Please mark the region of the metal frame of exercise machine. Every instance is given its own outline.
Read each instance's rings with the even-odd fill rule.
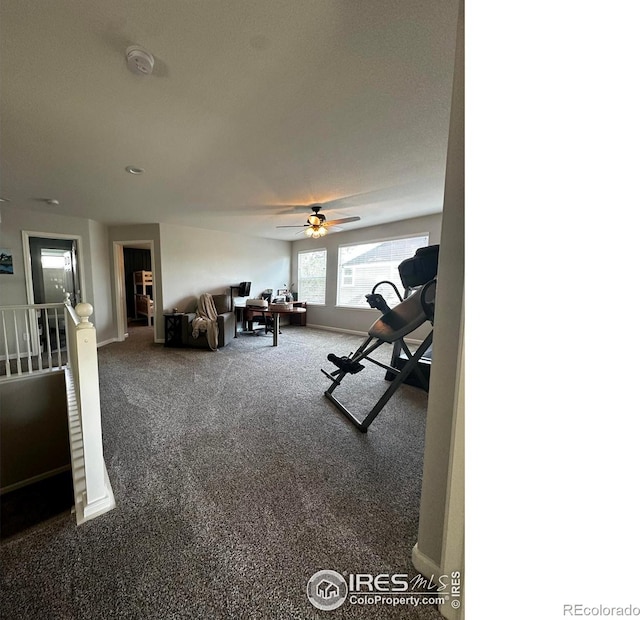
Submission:
[[[399,387],[417,366],[421,358],[432,344],[435,300],[437,278],[433,278],[411,294],[394,308],[390,310],[381,295],[375,293],[375,286],[371,295],[366,296],[369,304],[385,313],[368,329],[368,336],[356,351],[348,356],[339,358],[332,353],[327,358],[339,368],[330,373],[321,368],[322,373],[333,382],[324,395],[362,432],[366,432],[369,426]],[[355,374],[365,368],[361,363],[365,359],[396,375],[380,399],[363,419],[359,420],[333,393],[347,375]],[[408,359],[401,370],[373,359],[369,356],[383,344],[394,344],[394,352],[398,346],[405,354]],[[403,338],[426,322],[430,323],[432,329],[412,355]],[[424,389],[428,392],[428,383],[421,373],[417,373],[418,378]]]

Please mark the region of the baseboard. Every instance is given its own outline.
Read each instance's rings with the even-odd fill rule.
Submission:
[[[434,561],[419,550],[417,543],[412,550],[412,561],[413,565],[418,572],[424,576],[438,580],[443,574],[442,568]],[[438,610],[443,617],[447,620],[463,620],[464,616],[464,599],[459,599],[453,602],[447,595],[445,603],[438,605]],[[454,606],[458,603],[458,607]]]
[[[368,336],[367,332],[346,329],[329,326],[308,323],[307,327],[328,331],[363,337]],[[405,338],[405,342],[408,344],[418,345],[422,344],[422,340],[413,339],[409,338]]]
[[[165,339],[155,338],[154,341],[154,343],[160,344],[164,344],[165,343]]]
[[[97,348],[100,348],[109,344],[120,341],[118,340],[119,339],[114,337],[98,343],[97,344]]]
[[[115,508],[116,503],[106,466],[103,461],[104,472],[104,476],[106,495],[102,498],[96,500],[90,504],[86,504],[86,493],[82,493],[81,501],[82,515],[76,514],[77,525],[80,525]]]
[[[437,580],[442,574],[442,569],[436,562],[421,552],[418,547],[417,542],[412,549],[412,562],[416,570],[424,576],[429,576],[434,575]]]
[[[29,485],[46,479],[72,469],[70,464],[46,472],[16,483],[0,488],[0,495],[22,488]]]
[[[342,333],[359,336],[363,337],[367,335],[367,333],[361,331],[351,330],[329,326],[308,323],[307,326],[313,328],[331,332]]]

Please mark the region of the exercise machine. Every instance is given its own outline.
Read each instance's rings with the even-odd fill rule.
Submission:
[[[361,432],[365,432],[401,384],[411,376],[427,392],[429,388],[428,379],[420,372],[415,372],[432,344],[437,278],[438,245],[419,249],[413,258],[403,261],[399,267],[402,282],[405,287],[405,296],[401,296],[396,286],[390,281],[378,282],[366,298],[370,306],[379,310],[383,315],[372,324],[364,341],[356,351],[346,356],[328,355],[328,360],[338,368],[334,372],[321,371],[332,383],[324,394]],[[354,375],[363,369],[365,360],[385,369],[388,376],[394,377],[382,396],[361,421],[333,394],[347,376]],[[410,350],[404,338],[426,323],[432,328],[413,354]],[[393,351],[390,366],[371,357],[372,353],[384,344],[393,344]],[[390,308],[383,296],[375,291],[383,284],[390,284],[400,300],[394,308]]]

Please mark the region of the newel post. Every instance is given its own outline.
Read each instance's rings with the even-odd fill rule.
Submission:
[[[86,483],[86,507],[90,509],[93,503],[104,499],[107,494],[105,478],[103,455],[103,441],[102,434],[96,332],[94,325],[88,320],[93,312],[92,304],[80,303],[74,308],[80,322],[76,327],[77,359],[78,363],[76,368],[83,439]]]

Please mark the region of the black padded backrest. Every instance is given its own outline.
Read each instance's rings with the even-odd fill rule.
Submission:
[[[426,283],[434,279],[437,274],[439,250],[439,245],[433,245],[416,250],[414,257],[402,261],[398,267],[400,277],[404,287],[416,287]]]
[[[394,342],[412,332],[426,322],[433,320],[433,307],[435,303],[436,282],[434,280],[412,293],[408,298],[388,311],[373,324],[368,331],[369,335],[388,343]]]

